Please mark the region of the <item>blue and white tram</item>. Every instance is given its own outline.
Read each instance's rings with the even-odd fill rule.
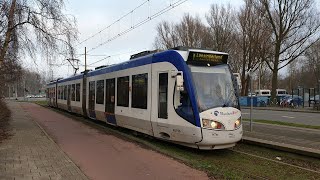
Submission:
[[[130,129],[182,145],[202,149],[219,149],[233,147],[242,137],[242,129],[241,114],[236,87],[236,82],[227,63],[228,54],[214,51],[189,49],[185,50],[169,50],[138,57],[122,63],[109,66],[82,74],[53,82],[48,85],[49,90],[55,87],[55,103],[50,103],[50,105],[77,113],[118,126]],[[52,96],[49,96],[48,101],[53,102]]]

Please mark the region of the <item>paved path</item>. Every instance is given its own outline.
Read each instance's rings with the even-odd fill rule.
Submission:
[[[198,179],[196,180],[209,179],[205,173],[193,169],[168,157],[153,151],[142,148],[134,143],[123,140],[111,135],[101,132],[86,125],[80,122],[75,121],[51,110],[31,103],[24,103],[22,106],[48,133],[60,147],[80,168],[90,179],[140,179]]]
[[[269,124],[255,123],[253,125],[253,130],[254,131],[250,132],[250,127],[248,122],[244,122],[244,134],[243,138],[246,139],[272,145],[273,146],[278,146],[295,150],[304,151],[314,153],[320,158],[320,130],[310,129],[304,128],[300,128],[285,126],[273,125]]]
[[[58,179],[88,179],[70,159],[44,132],[21,107],[19,103],[13,102],[9,102],[8,105],[12,112],[12,117],[10,123],[12,130],[12,136],[8,139],[0,143],[0,180],[21,179],[25,180],[32,179]]]

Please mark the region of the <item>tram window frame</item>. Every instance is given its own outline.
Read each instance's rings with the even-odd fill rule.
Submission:
[[[105,81],[103,80],[97,80],[96,83],[96,104],[104,104],[104,91]]]
[[[117,80],[117,106],[128,107],[129,107],[129,84],[130,84],[129,80],[130,80],[129,76],[124,76],[122,77],[118,77]]]
[[[158,118],[164,119],[168,119],[168,76],[168,72],[161,72],[163,73],[159,73],[159,77],[158,78],[159,82],[158,83],[159,87],[158,92]]]
[[[75,89],[76,95],[76,101],[79,102],[80,102],[80,96],[81,98],[80,94],[80,90],[81,86],[80,83],[77,83],[76,86],[76,91]]]
[[[71,101],[75,101],[75,84],[72,84],[71,87]]]
[[[195,125],[195,117],[193,107],[191,102],[190,95],[185,86],[185,81],[184,83],[184,91],[178,91],[176,86],[175,85],[174,96],[174,100],[173,105],[174,103],[174,108],[177,114],[184,119],[191,123]],[[177,99],[176,95],[178,95],[179,99]]]
[[[148,73],[144,73],[142,74],[132,75],[132,87],[131,106],[132,108],[147,109],[148,101]]]

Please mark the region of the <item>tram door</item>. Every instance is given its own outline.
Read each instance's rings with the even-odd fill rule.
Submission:
[[[168,100],[169,102],[168,93],[168,84],[169,77],[168,72],[164,72],[154,71],[152,73],[152,81],[155,82],[152,87],[152,99],[152,114],[153,128],[154,136],[162,138],[170,138],[170,127],[168,123],[170,118],[168,112]]]
[[[106,90],[105,95],[106,93],[105,100],[106,103],[105,108],[105,117],[107,122],[109,123],[116,124],[115,113],[114,115],[115,107],[115,78],[111,79],[107,79],[106,82]]]
[[[71,111],[71,85],[68,85],[67,94],[67,105],[68,111]]]
[[[89,81],[89,89],[88,104],[89,113],[89,117],[94,118],[96,118],[95,113],[95,81],[91,81],[90,83]]]

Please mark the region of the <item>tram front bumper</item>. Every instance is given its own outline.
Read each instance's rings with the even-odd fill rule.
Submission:
[[[197,144],[200,150],[201,149],[220,149],[232,147],[236,144],[235,143],[241,140],[243,132],[242,128],[242,124],[238,129],[230,131],[220,130],[207,129],[203,128],[202,131],[203,140],[198,143]]]

